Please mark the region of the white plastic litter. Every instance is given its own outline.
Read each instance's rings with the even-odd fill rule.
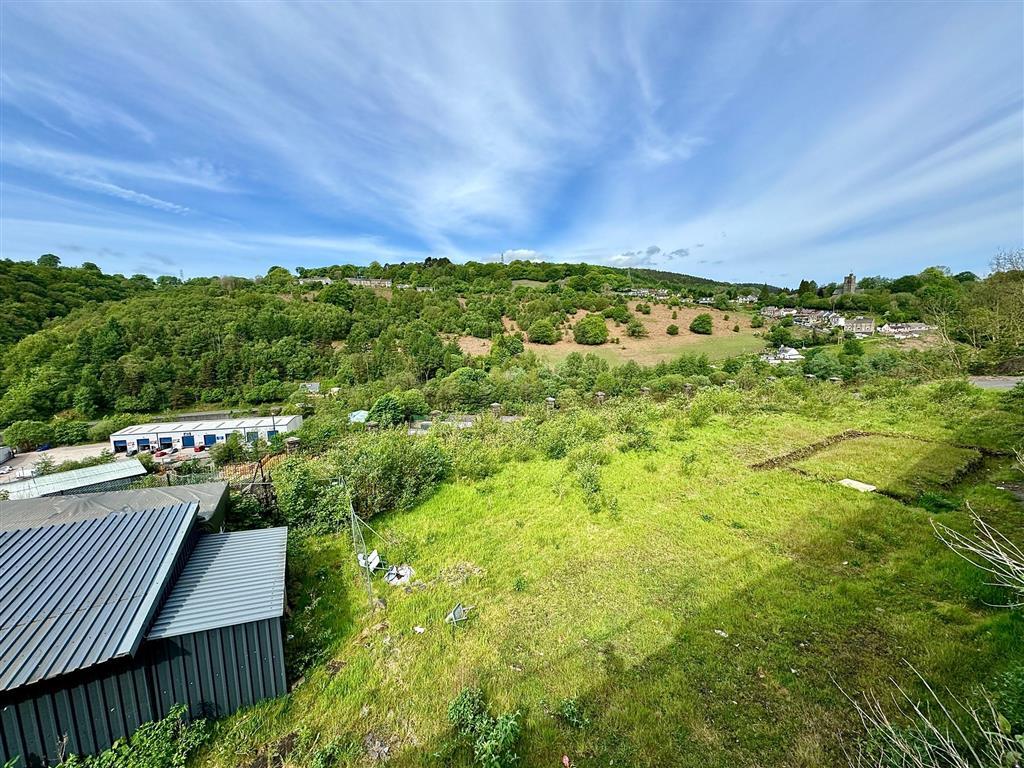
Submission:
[[[852,489],[862,492],[872,492],[876,490],[876,486],[851,479],[846,478],[839,481],[839,484]]]
[[[393,586],[398,586],[408,584],[414,574],[412,567],[406,564],[389,567],[384,577],[386,582]]]
[[[364,557],[363,553],[357,553],[357,559],[360,566],[372,572],[378,569],[381,565],[381,559],[377,550],[375,548],[369,555]]]

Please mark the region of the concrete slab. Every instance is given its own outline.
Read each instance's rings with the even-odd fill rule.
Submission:
[[[999,390],[1008,390],[1012,389],[1019,383],[1024,382],[1024,376],[972,376],[968,378],[972,384],[982,389]]]
[[[876,486],[847,478],[838,481],[840,485],[862,492],[872,492],[876,490]]]

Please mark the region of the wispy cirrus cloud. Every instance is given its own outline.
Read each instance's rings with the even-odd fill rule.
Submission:
[[[118,253],[153,252],[159,238],[200,250],[177,257],[208,269],[207,246],[247,252],[251,266],[308,258],[399,260],[433,255],[484,259],[526,242],[522,257],[682,267],[696,247],[713,276],[743,278],[804,272],[819,279],[859,271],[911,270],[936,261],[977,268],[995,247],[1020,245],[1024,223],[1024,175],[1021,158],[1024,64],[1017,34],[1024,20],[1020,4],[867,5],[731,4],[370,5],[282,3],[105,5],[102,14],[84,4],[3,5],[2,162],[5,222],[0,249],[23,258],[49,249],[52,225],[81,226],[98,249],[104,236]],[[115,237],[113,223],[128,220],[132,208],[132,228]]]

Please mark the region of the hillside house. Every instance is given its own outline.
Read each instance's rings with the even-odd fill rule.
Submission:
[[[858,316],[851,319],[847,319],[844,327],[847,332],[853,333],[859,335],[870,335],[874,333],[875,327],[875,322],[872,317],[862,316]]]

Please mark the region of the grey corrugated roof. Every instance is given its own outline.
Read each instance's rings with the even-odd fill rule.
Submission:
[[[149,639],[170,637],[248,622],[283,616],[285,601],[285,575],[287,527],[275,528],[206,535],[200,538],[187,564],[148,633]]]
[[[104,517],[112,513],[156,509],[164,506],[192,502],[198,503],[200,520],[207,521],[214,515],[227,492],[227,482],[214,482],[191,485],[171,486],[14,500],[0,500],[0,531],[60,524]]]
[[[135,653],[168,585],[175,559],[188,539],[196,518],[196,504],[181,504],[157,510],[115,514],[108,517],[62,525],[0,532],[0,560],[5,578],[0,581],[0,691],[9,690]]]
[[[93,466],[7,483],[0,485],[0,490],[7,491],[9,499],[21,499],[34,498],[66,492],[93,485],[145,475],[147,471],[137,459],[131,458]]]

